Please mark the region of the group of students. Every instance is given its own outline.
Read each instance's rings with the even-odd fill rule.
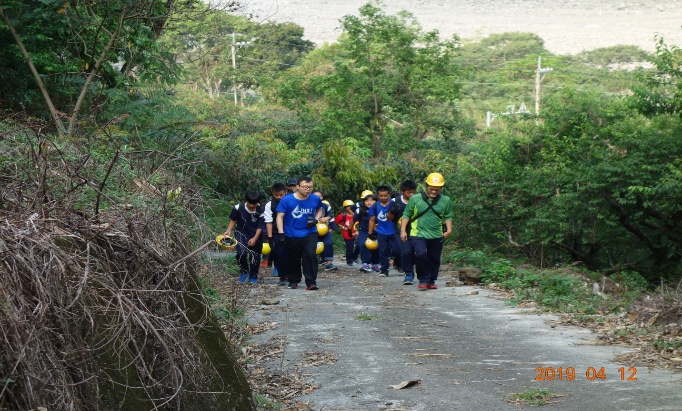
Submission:
[[[444,239],[452,233],[453,204],[450,198],[440,193],[445,182],[441,174],[431,173],[426,177],[426,191],[416,196],[417,184],[409,179],[400,185],[400,193],[393,198],[389,186],[378,186],[375,194],[369,190],[362,191],[360,201],[344,200],[342,212],[334,218],[331,207],[320,191],[313,191],[313,180],[309,177],[288,180],[286,186],[280,182],[271,187],[272,197],[261,210],[261,195],[257,192],[247,192],[245,203],[236,205],[231,212],[229,224],[225,234],[237,240],[236,257],[240,266],[240,282],[257,283],[263,242],[269,244],[270,259],[279,278],[279,285],[295,289],[304,278],[307,290],[318,290],[317,280],[319,243],[324,244],[322,258],[325,270],[334,270],[332,233],[340,227],[345,245],[345,258],[348,266],[359,266],[362,272],[376,272],[385,277],[389,274],[389,260],[393,257],[394,264],[405,276],[402,284],[411,285],[417,276],[419,290],[435,289]],[[356,263],[359,256],[362,263]]]

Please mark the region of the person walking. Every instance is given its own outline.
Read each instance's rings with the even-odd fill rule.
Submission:
[[[276,208],[281,200],[287,193],[287,187],[282,183],[275,183],[271,189],[272,198],[266,204],[264,208],[263,215],[267,236],[266,234],[267,241],[271,248],[270,259],[274,265],[273,273],[279,277],[279,286],[287,286],[286,263],[286,245],[284,240],[278,241],[279,237],[283,238],[284,234],[278,230],[275,221],[277,214]]]
[[[421,291],[429,289],[437,289],[436,282],[438,276],[444,240],[452,234],[453,203],[451,199],[441,193],[444,183],[443,175],[436,173],[430,173],[426,179],[426,192],[419,195],[415,195],[410,198],[403,213],[401,224],[400,237],[403,242],[410,241],[414,251],[416,273],[419,283],[417,288]],[[408,222],[410,226],[410,233],[407,232]]]
[[[387,277],[389,274],[389,257],[391,256],[395,259],[400,257],[400,249],[396,236],[395,225],[389,215],[394,205],[394,200],[390,198],[391,191],[388,186],[382,185],[377,187],[377,195],[378,201],[369,208],[369,215],[368,238],[378,241],[378,248],[380,267],[380,277]]]
[[[307,290],[318,290],[317,279],[318,268],[316,251],[318,237],[317,224],[322,215],[324,205],[318,196],[311,194],[313,187],[313,180],[309,177],[302,177],[298,179],[296,188],[294,192],[283,197],[276,208],[277,214],[275,221],[279,232],[284,233],[284,237],[277,240],[286,244],[287,256],[287,264],[288,288],[297,289],[303,274]]]
[[[371,249],[367,247],[369,237],[368,233],[370,217],[369,210],[376,202],[377,198],[371,190],[366,190],[361,193],[361,200],[353,216],[353,225],[356,231],[357,245],[360,250],[360,256],[362,264],[360,271],[368,273],[375,272],[380,273],[378,249]]]
[[[342,229],[342,235],[345,245],[345,256],[346,262],[349,267],[357,266],[357,259],[360,253],[355,237],[355,231],[353,227],[354,203],[352,200],[344,200],[343,205],[343,212],[338,214],[334,220],[336,224]]]
[[[240,269],[240,274],[239,281],[242,283],[248,282],[254,284],[258,283],[258,276],[263,242],[261,234],[265,226],[261,211],[260,202],[262,197],[260,192],[252,191],[246,194],[244,203],[235,205],[230,214],[228,226],[224,234],[230,237],[234,234],[234,237],[238,244],[236,250],[236,256]]]
[[[318,241],[323,243],[324,247],[321,258],[321,262],[324,266],[324,271],[330,271],[337,270],[337,267],[333,264],[334,254],[334,247],[332,233],[337,230],[337,226],[333,219],[333,213],[332,208],[328,201],[324,200],[323,192],[315,190],[313,194],[317,195],[322,200],[323,206],[323,212],[318,224],[318,233],[319,237]]]
[[[400,190],[400,195],[396,196],[393,206],[389,214],[388,218],[395,223],[397,232],[400,233],[402,215],[409,200],[416,192],[417,184],[412,180],[406,180],[401,183]],[[414,260],[413,256],[414,252],[410,241],[398,241],[400,249],[400,265],[404,274],[403,285],[412,285],[414,280]],[[408,222],[406,230],[408,237],[411,228]]]

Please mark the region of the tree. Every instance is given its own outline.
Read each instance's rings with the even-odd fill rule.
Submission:
[[[298,64],[300,59],[313,48],[313,43],[303,39],[303,28],[293,23],[255,23],[243,16],[232,15],[223,10],[213,9],[201,5],[191,12],[192,18],[184,18],[166,32],[160,41],[162,48],[172,53],[174,62],[183,66],[185,78],[196,88],[202,87],[212,99],[237,84],[247,88],[257,88],[264,82],[270,81],[283,71]],[[236,47],[235,70],[232,66],[231,46],[233,42],[249,44]]]
[[[436,31],[424,33],[411,15],[403,11],[396,16],[388,15],[379,7],[367,3],[359,9],[359,16],[346,16],[341,21],[344,32],[337,44],[307,57],[315,60],[317,64],[303,64],[304,68],[288,73],[281,83],[280,99],[291,107],[296,107],[304,115],[318,119],[316,137],[325,140],[350,137],[370,143],[374,156],[382,156],[387,150],[399,152],[412,149],[427,137],[451,139],[464,127],[456,107],[459,85],[455,82],[460,68],[454,61],[458,44],[456,39],[441,41]]]
[[[4,44],[0,47],[8,49],[8,54],[17,59],[16,46],[30,67],[36,86],[41,92],[56,126],[62,133],[71,134],[88,97],[98,90],[131,84],[138,79],[151,78],[162,81],[172,81],[173,68],[156,48],[156,41],[175,12],[181,7],[191,7],[197,1],[181,2],[172,1],[147,3],[131,0],[104,0],[95,2],[82,0],[67,2],[55,0],[32,0],[23,2],[14,1],[4,3],[0,10],[0,15],[5,24],[4,31],[11,33],[14,45]],[[62,118],[68,119],[68,127],[62,124]]]

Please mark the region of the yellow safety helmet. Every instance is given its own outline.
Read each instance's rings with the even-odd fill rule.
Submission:
[[[427,177],[425,181],[427,185],[432,186],[438,187],[442,187],[444,184],[444,180],[442,175],[438,173],[432,173],[427,176]]]
[[[233,250],[237,247],[237,242],[233,237],[222,234],[223,235],[220,235],[216,236],[215,240],[217,244],[225,250]]]
[[[353,226],[353,230],[357,232],[358,231],[359,221],[356,221]]]
[[[328,225],[325,223],[319,222],[321,223],[317,223],[316,227],[317,227],[318,236],[323,236],[327,234],[328,232]]]
[[[364,199],[368,196],[374,195],[372,194],[374,193],[370,190],[365,190],[361,193],[360,198]]]
[[[321,200],[321,202],[325,204],[330,205],[330,203],[326,200]]]
[[[344,208],[348,206],[351,206],[355,203],[351,200],[344,200],[342,204],[342,205]]]
[[[316,254],[321,254],[324,250],[324,244],[322,242],[318,242],[316,248]]]
[[[378,242],[377,240],[373,240],[369,238],[367,238],[365,242],[365,247],[370,250],[374,250],[378,248]]]
[[[264,242],[262,246],[262,250],[261,254],[264,255],[266,255],[270,253],[271,252],[271,248],[270,245],[266,242]]]

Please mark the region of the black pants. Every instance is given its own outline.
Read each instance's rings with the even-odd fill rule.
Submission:
[[[297,284],[301,281],[302,273],[305,278],[305,286],[316,285],[318,269],[316,250],[318,236],[316,231],[302,238],[291,237],[286,237],[287,263],[287,274],[289,282]]]
[[[414,260],[417,277],[420,283],[425,283],[434,284],[438,277],[439,272],[441,255],[443,247],[444,238],[431,239],[427,239],[420,237],[410,237],[409,239],[414,251]]]
[[[270,258],[271,260],[274,259],[274,265],[278,272],[279,279],[284,281],[288,279],[287,272],[287,267],[286,263],[287,259],[287,248],[286,243],[281,243],[277,240],[284,234],[274,234],[274,243],[275,245]]]

